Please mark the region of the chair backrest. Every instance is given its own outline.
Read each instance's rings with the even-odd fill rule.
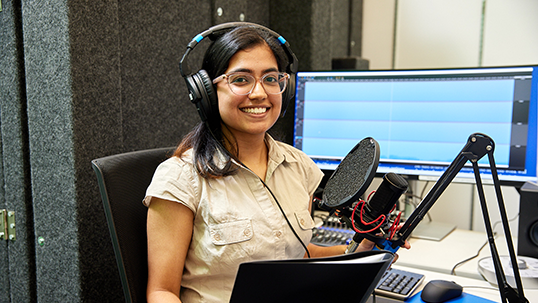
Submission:
[[[114,155],[92,160],[92,166],[96,174],[102,199],[123,289],[126,302],[146,302],[147,270],[147,239],[146,230],[147,208],[142,203],[147,188],[158,165],[173,153],[173,148],[158,148]]]

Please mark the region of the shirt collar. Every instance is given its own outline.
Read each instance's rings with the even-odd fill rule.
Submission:
[[[297,160],[289,154],[289,152],[281,147],[277,141],[268,134],[266,134],[264,139],[266,144],[268,148],[268,165],[266,177],[268,180],[278,166],[285,162],[297,162]],[[225,158],[223,152],[217,149],[216,158],[217,156],[216,162],[219,167],[223,168],[225,164]],[[239,165],[236,160],[232,159],[232,162],[239,167],[243,165]]]
[[[285,162],[297,162],[297,160],[289,154],[289,151],[285,149],[276,141],[268,134],[266,134],[265,139],[266,144],[268,147],[268,165],[267,169],[266,180],[269,180],[277,167]]]

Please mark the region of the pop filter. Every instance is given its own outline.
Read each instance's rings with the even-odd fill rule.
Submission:
[[[327,182],[323,193],[321,205],[333,208],[342,208],[350,205],[359,199],[362,194],[367,190],[375,175],[379,163],[380,151],[378,142],[371,137],[367,137],[359,142],[346,156],[338,166]]]

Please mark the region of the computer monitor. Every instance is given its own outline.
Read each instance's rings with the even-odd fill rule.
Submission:
[[[351,149],[364,137],[371,137],[379,142],[381,150],[378,174],[391,172],[427,180],[436,180],[461,151],[471,134],[482,133],[491,137],[495,143],[494,157],[501,183],[511,185],[537,181],[537,116],[538,66],[513,67],[411,70],[361,71],[326,71],[298,72],[297,79],[294,137],[294,146],[304,151],[323,170],[334,170]],[[454,181],[475,182],[474,175],[470,164],[462,169]],[[483,182],[487,184],[492,181],[490,170],[481,168]],[[486,156],[479,162],[480,166],[489,167]]]

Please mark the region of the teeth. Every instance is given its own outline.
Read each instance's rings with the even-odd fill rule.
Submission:
[[[265,113],[267,110],[267,108],[243,108],[242,111],[248,113],[258,114]]]

